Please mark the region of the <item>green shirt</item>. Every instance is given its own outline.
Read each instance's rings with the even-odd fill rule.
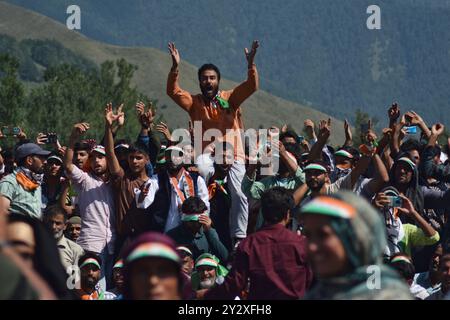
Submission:
[[[4,196],[6,198],[11,201],[9,211],[12,213],[16,213],[25,215],[40,219],[41,215],[41,208],[42,204],[41,200],[41,187],[39,186],[36,190],[32,191],[27,191],[17,182],[16,175],[17,171],[4,177],[0,182],[0,196]]]
[[[303,171],[299,166],[295,174],[296,175],[286,178],[282,178],[278,176],[272,176],[264,178],[260,181],[256,181],[252,179],[245,175],[242,184],[242,191],[246,196],[254,199],[259,200],[265,191],[274,187],[283,187],[289,190],[294,190],[296,189],[305,182],[305,176]]]
[[[262,195],[265,191],[274,187],[283,187],[289,190],[295,190],[300,186],[305,183],[305,175],[303,171],[299,166],[296,171],[295,175],[287,178],[282,178],[277,175],[264,178],[259,181],[255,181],[254,178],[252,179],[245,175],[242,184],[242,192],[248,197],[250,197],[256,200],[260,200]],[[257,218],[256,226],[256,230],[259,230],[262,226],[264,222],[262,215],[261,210],[260,211]]]
[[[438,242],[440,239],[439,233],[437,232],[431,237],[426,236],[423,231],[423,230],[416,226],[411,224],[403,224],[404,233],[404,237],[398,243],[400,247],[402,252],[406,253],[407,255],[411,256],[412,247],[432,245]]]

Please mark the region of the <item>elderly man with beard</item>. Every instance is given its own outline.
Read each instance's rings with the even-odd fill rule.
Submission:
[[[26,143],[17,147],[15,153],[16,161],[18,165],[18,169],[1,180],[0,185],[0,215],[7,215],[8,212],[21,214],[37,218],[41,218],[42,194],[41,186],[46,160],[50,153],[44,150],[37,145],[32,143]]]
[[[219,90],[220,74],[218,67],[212,64],[205,64],[198,70],[198,78],[201,90],[201,94],[194,95],[180,88],[178,81],[179,75],[178,67],[180,62],[180,55],[174,43],[169,43],[169,49],[172,59],[172,67],[168,76],[167,85],[167,94],[182,108],[187,111],[195,127],[195,122],[200,121],[202,125],[202,136],[209,129],[219,130],[222,136],[220,140],[233,142],[235,159],[230,171],[230,192],[232,200],[231,221],[231,230],[233,234],[233,239],[236,243],[246,237],[248,218],[248,204],[246,196],[240,191],[245,172],[245,158],[242,137],[244,127],[242,117],[241,106],[243,102],[259,89],[259,79],[254,59],[259,45],[259,41],[254,41],[250,53],[246,47],[245,53],[248,64],[248,79],[232,90],[224,91]],[[203,150],[210,142],[202,139]]]
[[[104,147],[99,145],[94,147],[90,153],[86,168],[87,172],[82,170],[73,164],[74,146],[76,142],[90,127],[88,123],[80,123],[74,125],[64,159],[64,166],[67,176],[71,181],[78,196],[78,205],[80,210],[81,220],[81,232],[77,242],[86,252],[90,252],[100,256],[103,261],[102,268],[102,276],[100,284],[105,291],[111,273],[111,269],[113,265],[114,242],[116,238],[115,221],[115,205],[106,156],[106,152]]]
[[[47,207],[43,217],[43,221],[51,232],[52,232],[56,240],[59,253],[60,253],[61,262],[65,270],[68,271],[68,268],[71,266],[77,265],[80,257],[84,254],[84,250],[79,245],[72,241],[68,239],[64,236],[64,231],[66,230],[67,222],[67,214],[63,209],[56,205]],[[71,274],[68,272],[69,276]]]
[[[195,270],[192,275],[192,279],[191,279],[193,290],[211,289],[212,288],[223,283],[225,278],[229,271],[225,267],[220,264],[220,260],[216,256],[206,253],[199,256],[196,261],[195,266]]]

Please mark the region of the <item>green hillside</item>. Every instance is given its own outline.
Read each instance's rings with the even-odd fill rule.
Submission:
[[[439,120],[450,123],[450,115],[447,111],[450,98],[450,58],[450,1],[446,0],[314,0],[194,0],[174,0],[170,1],[152,0],[76,0],[82,11],[82,33],[90,38],[112,44],[127,46],[150,46],[164,51],[168,40],[175,40],[186,60],[197,66],[208,60],[220,66],[224,77],[237,81],[242,80],[245,63],[241,51],[254,38],[260,39],[262,45],[258,58],[262,88],[270,93],[308,106],[312,105],[324,112],[341,119],[345,117],[354,118],[355,110],[359,108],[384,120],[385,108],[396,99],[402,107],[419,111],[428,122]],[[74,2],[70,0],[7,0],[65,23],[67,6]],[[381,10],[381,30],[368,30],[366,26],[367,6],[377,4]]]
[[[130,63],[138,66],[133,81],[139,91],[154,99],[158,99],[159,110],[169,122],[172,127],[187,126],[188,116],[165,95],[165,86],[167,73],[170,68],[171,61],[169,56],[164,52],[150,48],[137,48],[114,46],[92,40],[76,32],[68,30],[64,25],[44,16],[0,1],[0,34],[4,34],[12,37],[19,41],[26,39],[48,39],[57,41],[76,55],[94,63],[98,65],[107,60],[116,60],[123,57]],[[317,121],[321,118],[327,118],[327,115],[310,108],[276,97],[262,90],[261,90],[244,103],[243,112],[246,127],[254,127],[276,125],[288,123],[300,130],[303,126],[303,122],[307,117]],[[199,91],[196,73],[198,68],[183,61],[180,69],[181,75],[181,85],[186,89],[193,92]],[[336,132],[334,144],[342,143],[343,129],[343,122],[333,119]],[[223,89],[234,87],[237,83],[224,79],[220,82]],[[246,76],[244,67],[242,73],[242,80]]]

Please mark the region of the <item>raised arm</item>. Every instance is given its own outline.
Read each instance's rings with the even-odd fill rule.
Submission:
[[[352,133],[351,128],[346,118],[344,122],[345,139],[344,146],[353,146],[353,144]]]
[[[419,126],[421,130],[427,138],[429,138],[431,134],[431,132],[425,122],[420,115],[413,111],[410,111],[405,114],[405,115],[408,119],[409,118],[411,124],[414,125]]]
[[[433,150],[439,137],[444,131],[444,126],[441,124],[436,124],[432,126],[431,132],[428,143],[423,153],[422,158],[420,165],[421,170],[420,170],[425,178],[432,177],[438,180],[445,182],[450,182],[450,167],[447,165],[436,165],[433,161],[434,154]]]
[[[79,123],[74,125],[72,131],[64,158],[63,166],[66,173],[70,175],[72,173],[74,164],[73,163],[74,147],[75,143],[79,140],[79,137],[83,134],[88,130],[89,130],[89,124],[87,123]]]
[[[161,144],[158,137],[154,134],[153,127],[153,122],[155,117],[155,113],[152,107],[151,102],[146,112],[145,110],[145,105],[143,102],[139,102],[136,104],[136,108],[138,119],[141,125],[141,129],[137,141],[146,147],[148,151],[151,163],[155,164],[160,150]]]
[[[110,173],[114,176],[123,176],[124,174],[123,170],[120,165],[114,151],[114,141],[112,131],[112,127],[115,121],[117,121],[121,114],[121,112],[114,114],[112,108],[112,103],[108,103],[105,109],[105,145],[106,157]],[[118,110],[121,110],[120,106]]]
[[[319,126],[319,133],[317,142],[312,146],[310,152],[308,156],[308,161],[312,161],[323,158],[322,157],[322,151],[331,134],[331,119],[326,120],[328,121],[322,120],[320,121]]]
[[[259,78],[258,74],[254,60],[257,50],[259,46],[259,42],[256,40],[252,42],[252,47],[250,52],[246,47],[244,51],[246,56],[248,67],[248,75],[247,80],[234,89],[229,99],[229,102],[232,107],[237,108],[249,97],[258,90],[259,86]]]
[[[192,106],[193,102],[192,95],[188,92],[180,88],[178,81],[178,77],[179,73],[178,67],[180,62],[180,56],[178,51],[176,48],[174,43],[169,43],[168,46],[169,52],[171,56],[172,60],[172,67],[169,73],[167,83],[167,95],[182,108],[189,112]]]
[[[369,182],[369,189],[373,192],[375,193],[382,189],[385,184],[389,182],[389,175],[385,165],[384,164],[382,160],[378,154],[376,154],[372,157],[372,161],[374,166],[375,175],[373,179]]]

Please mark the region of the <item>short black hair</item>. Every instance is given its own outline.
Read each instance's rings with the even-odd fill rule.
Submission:
[[[89,153],[91,149],[91,147],[88,143],[84,142],[76,142],[74,146],[74,152],[81,151],[85,151]]]
[[[144,145],[140,143],[135,143],[131,145],[130,146],[127,153],[129,154],[134,153],[140,153],[145,155],[148,157],[149,157],[149,153],[148,148]]]
[[[201,80],[201,76],[204,71],[209,70],[214,70],[217,74],[218,80],[222,79],[221,78],[220,70],[219,69],[216,65],[209,63],[208,63],[201,66],[198,71],[198,77],[199,81]]]
[[[266,222],[270,224],[274,224],[278,223],[283,220],[287,216],[288,212],[293,209],[294,205],[294,200],[290,191],[282,187],[274,187],[264,192],[261,198],[261,209],[263,217]]]
[[[413,150],[417,150],[420,154],[424,146],[418,141],[418,140],[410,138],[401,144],[400,149],[400,150],[404,152],[408,152]]]
[[[298,135],[294,130],[290,129],[285,132],[281,133],[279,139],[281,141],[285,138],[287,137],[294,138],[297,144],[298,139]]]
[[[85,252],[85,254],[79,258],[78,265],[79,267],[88,259],[92,258],[96,260],[99,264],[101,267],[102,265],[102,260],[100,256],[92,252]]]
[[[206,211],[207,207],[204,201],[200,198],[196,196],[195,196],[187,198],[183,203],[182,206],[182,212],[186,214],[201,213]]]
[[[67,212],[59,205],[51,205],[45,209],[43,216],[43,219],[44,221],[54,216],[58,215],[62,215],[64,219],[64,222],[67,222],[68,218]]]
[[[410,281],[414,279],[415,272],[415,268],[412,262],[400,261],[392,262],[393,259],[400,256],[407,258],[403,253],[398,253],[394,255],[393,255],[390,260],[390,266],[396,270],[404,280]]]

